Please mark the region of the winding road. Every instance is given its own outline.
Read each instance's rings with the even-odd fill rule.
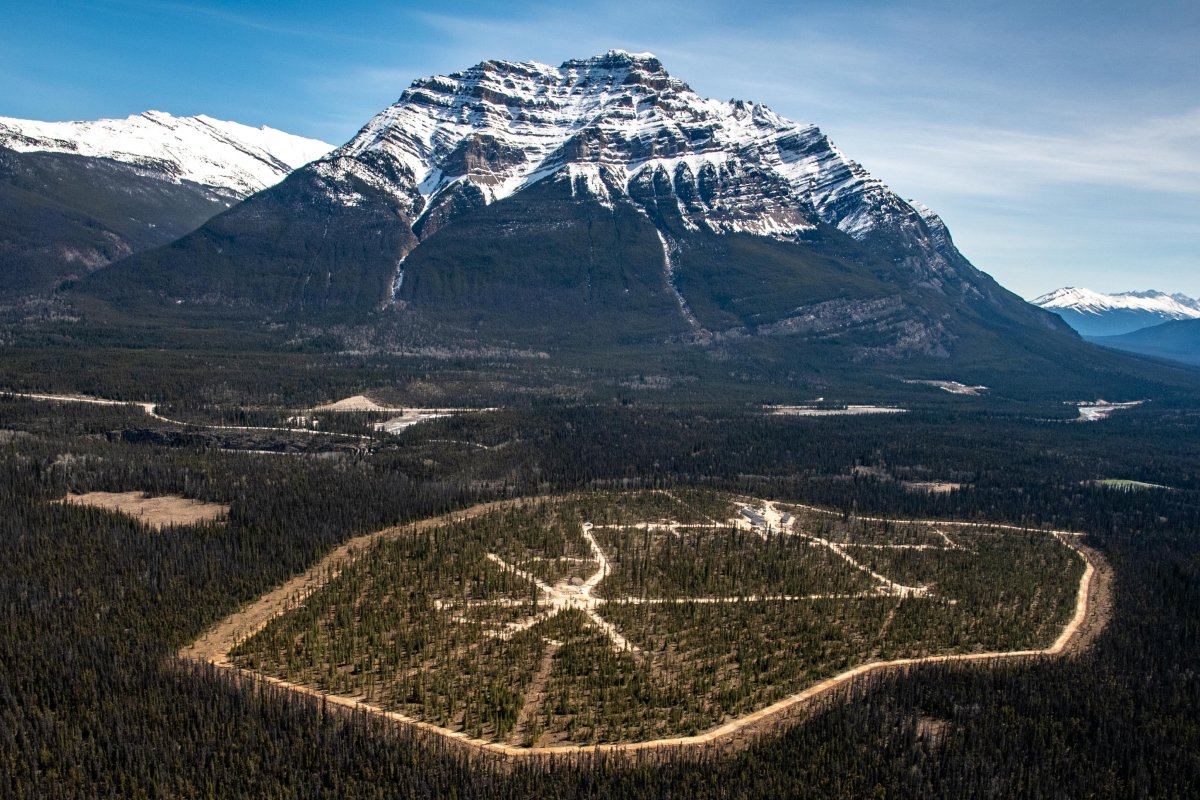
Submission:
[[[64,395],[0,391],[0,396],[12,397],[42,401],[87,404],[111,406],[130,406],[140,408],[145,414],[154,419],[177,426],[219,430],[254,432],[276,432],[308,434],[318,436],[338,437],[356,439],[362,441],[372,441],[372,437],[363,435],[328,431],[321,431],[305,428],[250,426],[236,426],[207,423],[193,423],[171,419],[157,413],[157,403],[137,401],[121,401],[96,398],[80,395]]]

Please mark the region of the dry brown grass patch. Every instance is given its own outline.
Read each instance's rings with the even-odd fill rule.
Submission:
[[[151,527],[159,529],[169,525],[188,525],[214,520],[226,515],[230,509],[228,505],[195,500],[173,495],[150,496],[142,492],[93,492],[69,495],[60,502],[100,508],[126,514]]]

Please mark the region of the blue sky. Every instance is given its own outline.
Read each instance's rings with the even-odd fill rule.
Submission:
[[[454,71],[490,57],[558,63],[616,48],[657,53],[668,69],[704,96],[760,100],[789,118],[820,125],[840,148],[903,195],[923,201],[943,216],[967,258],[1024,297],[1069,284],[1105,291],[1151,288],[1200,294],[1200,2],[1182,1],[980,2],[845,0],[839,3],[624,0],[576,3],[506,2],[194,2],[190,0],[50,0],[40,3],[6,3],[0,34],[0,115],[54,120],[118,117],[153,108],[181,115],[202,114],[343,142],[418,76]]]

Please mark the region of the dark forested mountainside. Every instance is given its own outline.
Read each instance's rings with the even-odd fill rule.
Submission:
[[[513,347],[607,351],[615,346],[673,341],[697,350],[774,351],[773,359],[786,365],[795,351],[834,348],[830,362],[908,362],[922,358],[967,365],[986,352],[993,361],[1038,351],[1064,363],[1077,362],[1078,338],[1051,316],[1024,303],[966,264],[960,278],[928,282],[910,280],[898,265],[904,247],[881,240],[865,244],[822,222],[800,242],[784,242],[745,233],[717,234],[687,230],[675,206],[666,202],[653,220],[630,201],[606,207],[587,195],[573,195],[569,181],[545,180],[507,199],[459,213],[451,223],[414,230],[404,203],[370,186],[358,185],[362,201],[349,207],[336,201],[342,184],[310,167],[220,216],[187,237],[96,274],[67,297],[85,309],[129,323],[128,310],[171,327],[212,320],[258,325],[268,319],[328,329],[349,323],[381,347],[405,343],[405,331],[437,331],[425,337],[447,348]],[[1079,352],[1092,362],[1105,358],[1085,348]]]
[[[1200,320],[1174,320],[1120,335],[1092,337],[1092,341],[1103,346],[1140,354],[1191,364],[1200,364]]]
[[[153,171],[112,160],[61,153],[18,153],[0,146],[0,271],[0,298],[11,300],[21,297],[45,295],[66,280],[78,279],[129,254],[168,243],[196,228],[236,200],[231,195],[194,183],[170,183]]]
[[[0,276],[0,310],[13,303],[31,316],[43,311],[49,294],[65,282],[78,279],[125,256],[171,242],[238,201],[278,181],[294,168],[330,151],[327,144],[265,127],[257,128],[204,116],[178,117],[159,111],[149,111],[122,119],[55,122],[0,117]]]
[[[607,207],[592,197],[574,192],[570,180],[546,181],[463,217],[426,238],[405,259],[395,295],[398,313],[426,314],[470,337],[555,348],[676,339],[704,347],[737,347],[751,339],[767,339],[766,347],[795,348],[805,344],[836,344],[864,359],[891,361],[919,357],[941,358],[989,347],[999,354],[1021,346],[1012,340],[1037,339],[1049,349],[1070,347],[1077,338],[967,265],[955,282],[945,278],[935,287],[910,280],[897,265],[903,246],[881,238],[862,244],[834,227],[821,223],[798,244],[744,233],[719,234],[687,229],[669,181],[637,200],[655,209],[649,216],[631,202]]]
[[[337,201],[337,189],[309,167],[293,173],[276,187],[257,194],[176,242],[124,261],[92,277],[78,290],[86,296],[100,297],[119,308],[149,311],[166,308],[183,321],[207,309],[218,309],[217,316],[230,315],[258,320],[264,310],[309,315],[316,321],[326,319],[331,309],[344,317],[377,309],[383,302],[396,267],[397,255],[413,237],[401,207],[385,193],[370,192],[374,202],[348,206]]]

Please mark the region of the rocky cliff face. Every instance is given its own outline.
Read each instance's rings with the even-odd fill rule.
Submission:
[[[939,220],[938,243],[923,214],[842,154],[817,127],[788,121],[763,105],[744,101],[723,102],[701,98],[652,56],[612,51],[600,57],[570,61],[556,68],[541,64],[488,61],[460,73],[418,80],[394,104],[371,120],[354,139],[315,167],[333,183],[330,191],[344,203],[362,202],[363,195],[341,189],[351,178],[403,200],[416,226],[428,234],[454,216],[510,196],[542,181],[566,181],[573,196],[587,195],[604,205],[630,201],[652,216],[664,213],[657,202],[665,191],[686,230],[763,235],[786,241],[801,241],[823,222],[860,241],[890,239],[903,243],[914,255],[908,267],[931,281],[963,267]]]

